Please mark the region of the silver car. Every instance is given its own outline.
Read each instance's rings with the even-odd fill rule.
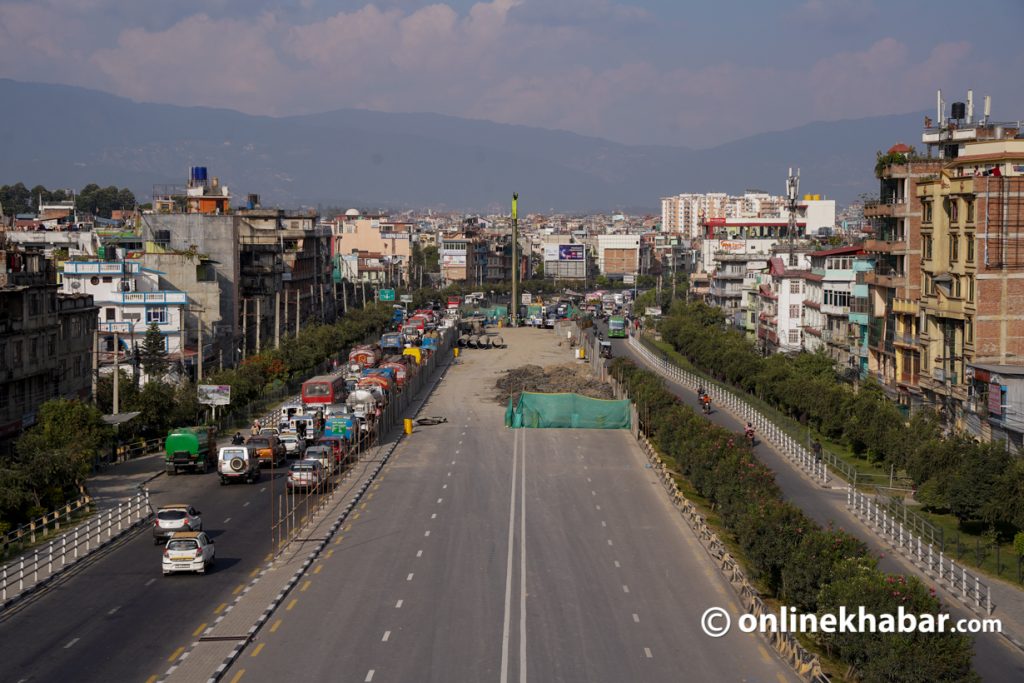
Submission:
[[[294,434],[285,433],[279,436],[279,440],[284,445],[287,458],[302,458],[306,448],[305,441]]]

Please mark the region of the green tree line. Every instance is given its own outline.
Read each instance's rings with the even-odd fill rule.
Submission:
[[[769,595],[802,613],[837,614],[843,605],[848,611],[862,604],[871,614],[896,614],[901,605],[909,613],[938,615],[942,607],[933,590],[914,577],[887,574],[877,569],[877,562],[860,540],[834,528],[821,528],[797,507],[785,501],[770,469],[758,461],[741,438],[714,424],[680,401],[666,389],[660,377],[620,358],[612,363],[612,373],[625,384],[641,418],[641,426],[675,472],[688,480],[701,497],[708,501],[745,557],[751,575]],[[946,633],[839,633],[814,635],[819,647],[848,666],[850,676],[862,682],[906,681],[980,681],[971,668],[972,644],[968,636]]]
[[[113,210],[130,210],[136,206],[135,195],[127,188],[119,188],[115,186],[101,187],[94,183],[90,183],[74,194],[75,205],[78,212],[110,218]],[[0,186],[0,203],[5,214],[10,215],[29,213],[35,213],[41,200],[44,204],[72,199],[72,193],[64,189],[49,190],[40,184],[30,189],[21,182],[11,185]]]
[[[713,376],[762,399],[785,414],[808,425],[832,441],[847,444],[856,457],[906,472],[915,485],[918,500],[928,509],[942,513],[952,513],[966,530],[988,529],[1005,541],[1024,528],[1024,460],[1009,455],[1001,443],[983,443],[962,434],[944,436],[935,412],[923,408],[907,419],[876,382],[868,378],[856,388],[840,380],[828,355],[803,353],[792,357],[776,354],[764,358],[742,333],[727,326],[723,313],[702,303],[678,304],[659,327],[663,337],[696,366],[705,369]]]

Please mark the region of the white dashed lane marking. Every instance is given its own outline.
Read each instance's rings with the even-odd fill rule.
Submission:
[[[72,647],[74,645],[81,639],[77,637],[67,643],[64,647],[64,649],[68,649]]]

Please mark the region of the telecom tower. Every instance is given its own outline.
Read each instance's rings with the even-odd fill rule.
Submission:
[[[799,191],[799,180],[800,172],[798,167],[795,176],[791,166],[788,171],[787,186],[787,206],[789,214],[788,227],[787,231],[788,235],[789,249],[789,266],[795,268],[798,264],[795,248],[796,216],[797,204],[797,199]]]

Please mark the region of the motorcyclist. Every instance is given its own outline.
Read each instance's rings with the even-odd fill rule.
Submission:
[[[710,414],[711,408],[711,397],[707,394],[703,394],[702,401],[703,409],[706,414]]]
[[[697,390],[698,398],[702,400],[704,395],[705,395],[705,391],[703,385],[700,385]]]
[[[245,440],[240,432],[236,432],[232,439],[232,445],[243,445]]]
[[[746,424],[744,432],[745,438],[753,445],[755,431],[752,424],[749,420]]]

